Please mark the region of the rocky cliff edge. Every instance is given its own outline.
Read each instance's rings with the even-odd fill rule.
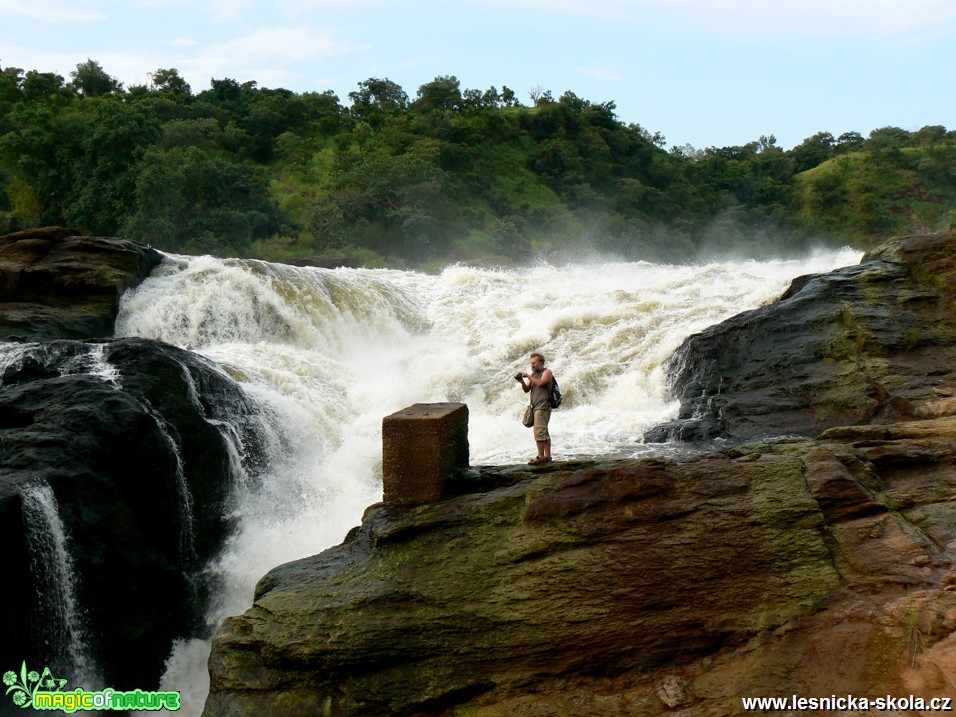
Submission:
[[[162,255],[156,250],[125,239],[84,236],[80,230],[61,227],[46,227],[0,236],[0,340],[36,341],[58,339],[86,339],[112,336],[121,294],[127,289],[137,285],[162,261]]]

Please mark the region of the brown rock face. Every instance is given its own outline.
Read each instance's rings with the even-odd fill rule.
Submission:
[[[51,227],[20,232],[0,237],[0,339],[38,340],[99,338],[112,336],[119,298],[122,292],[143,280],[163,260],[159,252],[128,240],[84,236],[76,229]]]
[[[956,596],[950,592],[956,532],[956,418],[928,420],[914,436],[906,424],[879,427],[880,435],[846,428],[817,440],[783,440],[712,454],[688,463],[633,461],[558,468],[536,480],[516,469],[502,481],[525,476],[512,486],[411,509],[373,508],[344,544],[313,557],[275,568],[259,584],[254,606],[241,617],[228,618],[217,634],[210,664],[213,685],[205,714],[462,715],[659,715],[681,708],[698,715],[738,714],[741,696],[908,695],[919,682],[929,697],[951,693],[943,682],[956,676],[936,666],[944,658],[956,666],[956,645],[944,640],[956,626]],[[926,451],[922,436],[933,436],[932,462],[912,465],[913,451]]]
[[[741,314],[688,338],[671,359],[672,391],[682,402],[679,419],[648,432],[648,441],[693,440],[721,437],[742,440],[783,435],[813,436],[830,427],[853,424],[880,423],[955,414],[956,402],[951,400],[956,383],[956,232],[894,239],[863,258],[860,264],[826,274],[797,278],[778,303]]]

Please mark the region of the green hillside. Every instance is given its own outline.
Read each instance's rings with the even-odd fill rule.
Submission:
[[[956,224],[956,144],[952,132],[946,133],[943,127],[927,127],[913,134],[890,128],[874,132],[861,149],[836,156],[796,176],[794,186],[793,212],[805,226],[862,244],[870,237],[948,228]]]
[[[524,106],[511,89],[463,90],[455,76],[442,76],[418,88],[414,98],[388,79],[372,78],[359,83],[346,104],[330,92],[295,93],[222,78],[196,94],[174,69],[156,70],[149,85],[125,88],[92,60],[77,66],[69,81],[53,73],[0,67],[0,232],[54,223],[76,226],[95,234],[128,236],[167,251],[286,260],[317,254],[348,255],[370,265],[427,266],[468,259],[522,260],[540,252],[598,252],[630,258],[685,260],[730,251],[755,255],[822,243],[866,247],[894,234],[950,227],[956,217],[956,133],[932,126],[912,133],[893,127],[835,137],[823,131],[785,152],[770,135],[740,147],[666,149],[664,138],[616,118],[614,102],[595,103],[568,92],[556,98],[546,91]]]

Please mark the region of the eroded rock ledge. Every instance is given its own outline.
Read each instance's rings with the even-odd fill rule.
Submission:
[[[123,291],[140,283],[163,259],[158,251],[129,240],[84,236],[80,230],[60,226],[28,230],[0,237],[0,340],[13,339],[27,341],[100,338],[112,336],[120,298]]]
[[[951,392],[938,390],[956,383],[956,232],[893,239],[864,257],[859,265],[796,279],[780,301],[733,317],[687,339],[671,360],[671,383],[675,397],[682,401],[679,419],[647,433],[648,441],[728,438],[737,441],[776,435],[814,436],[830,427],[849,424],[888,423],[956,413],[956,400]]]
[[[242,616],[227,619],[216,636],[211,662],[212,688],[205,715],[256,715],[658,715],[682,706],[690,716],[739,713],[741,695],[948,694],[956,677],[956,594],[951,593],[956,532],[956,417],[916,423],[833,430],[817,440],[777,440],[704,456],[691,462],[631,461],[554,469],[540,478],[516,470],[499,474],[506,487],[409,510],[374,506],[343,544],[322,554],[278,567],[260,580],[254,606]]]

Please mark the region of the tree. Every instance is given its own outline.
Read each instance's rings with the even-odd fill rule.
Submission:
[[[11,67],[0,68],[0,111],[4,111],[4,104],[17,102],[22,98],[23,70],[19,68]]]
[[[440,76],[429,82],[419,87],[416,100],[412,106],[417,112],[440,112],[453,111],[461,108],[463,101],[459,80],[454,76]]]
[[[133,237],[166,250],[204,252],[226,255],[241,253],[253,240],[270,237],[280,226],[278,209],[268,195],[269,178],[262,170],[247,164],[210,156],[197,147],[176,147],[169,150],[151,149],[135,173],[135,208],[123,231]]]
[[[342,204],[334,198],[327,196],[323,196],[311,205],[308,212],[307,225],[315,239],[315,254],[321,254],[327,250],[341,248],[344,242],[343,233],[345,222]]]
[[[73,178],[68,195],[56,198],[65,206],[65,218],[68,223],[86,228],[97,234],[107,236],[115,235],[133,208],[134,184],[133,170],[142,158],[147,148],[159,138],[161,131],[159,123],[149,112],[136,105],[130,105],[114,99],[100,102],[93,113],[84,117],[85,121],[77,138],[80,154],[69,161],[70,167],[63,170]]]
[[[865,143],[864,148],[867,152],[880,157],[897,157],[902,149],[912,144],[912,136],[909,132],[898,127],[888,126],[871,131]]]
[[[917,133],[916,131],[915,138],[917,145],[932,145],[940,142],[944,140],[946,136],[946,128],[941,125],[923,126]]]
[[[817,166],[829,159],[836,145],[836,141],[830,132],[819,132],[808,138],[804,139],[802,143],[791,150],[790,154],[794,161],[795,172],[802,172]]]
[[[48,102],[53,98],[62,95],[65,89],[63,76],[53,73],[42,73],[32,70],[26,73],[22,85],[22,91],[24,99],[28,100]]]
[[[177,119],[164,122],[162,128],[162,135],[155,145],[162,149],[170,149],[174,147],[187,147],[194,146],[209,150],[219,147],[219,142],[222,132],[217,121],[212,118],[203,118],[201,119]]]
[[[339,99],[333,91],[329,90],[321,93],[305,93],[299,97],[304,104],[306,121],[319,133],[320,137],[324,139],[339,132],[343,127],[343,121],[346,110],[339,104]]]
[[[178,70],[174,68],[168,69],[159,69],[149,75],[151,82],[150,90],[164,95],[176,101],[183,102],[192,99],[191,86],[179,74]]]
[[[666,137],[658,131],[651,133],[650,131],[638,124],[632,123],[628,125],[628,129],[636,133],[646,141],[654,146],[662,149],[667,144]],[[726,152],[729,148],[724,148],[720,150],[716,150],[715,148],[711,148],[712,151]],[[739,151],[740,147],[732,149]]]
[[[55,104],[32,101],[20,104],[6,116],[12,130],[0,136],[0,166],[20,183],[20,197],[32,196],[30,204],[41,209],[35,213],[38,223],[64,224],[63,203],[72,190],[72,160],[81,154],[76,142],[81,132],[80,122],[71,118],[66,121],[61,120]],[[27,72],[27,79],[38,78],[39,74]]]
[[[495,87],[493,85],[481,95],[481,105],[485,108],[495,108],[502,102],[502,98]]]
[[[288,131],[298,131],[305,127],[307,114],[307,103],[291,92],[283,89],[276,90],[258,90],[248,98],[244,108],[244,116],[238,119],[239,126],[246,130],[255,143],[255,159],[260,162],[269,162],[272,158],[275,138]]]
[[[107,74],[98,62],[89,59],[84,63],[79,63],[71,74],[72,79],[71,86],[79,95],[86,97],[93,97],[122,92],[122,83]]]
[[[858,151],[862,149],[865,143],[864,139],[860,133],[853,131],[841,134],[837,139],[834,149],[834,154],[841,154],[854,151]]]
[[[355,241],[386,254],[396,253],[410,259],[422,259],[441,250],[445,239],[454,233],[456,225],[455,207],[450,200],[450,180],[447,173],[427,161],[412,155],[393,156],[379,153],[363,159],[339,175],[332,197],[340,208],[345,221],[352,226]],[[324,203],[321,209],[322,222],[338,222],[337,210]],[[331,225],[318,223],[314,228],[328,231]],[[364,236],[354,231],[365,227]]]
[[[680,158],[694,162],[701,158],[703,156],[703,152],[696,149],[691,143],[687,143],[677,146],[673,146],[670,150],[671,154]]]
[[[211,89],[207,91],[213,100],[218,103],[228,103],[238,101],[241,97],[242,93],[242,89],[238,81],[230,78],[224,78],[222,79],[210,79]]]
[[[385,116],[394,116],[405,110],[408,106],[408,96],[400,86],[387,79],[371,78],[359,83],[359,90],[348,93],[352,102],[351,111],[357,117],[364,120],[374,127],[380,125]]]

